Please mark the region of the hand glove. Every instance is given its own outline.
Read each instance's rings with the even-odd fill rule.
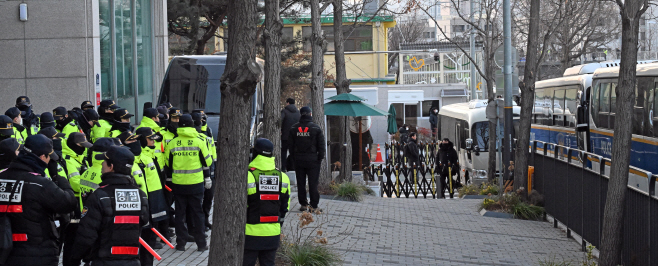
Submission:
[[[211,181],[210,177],[206,177],[204,180],[204,185],[205,189],[211,189],[212,185],[212,179]]]
[[[73,190],[72,189],[69,182],[66,178],[59,175],[55,175],[51,178],[55,184],[61,189],[64,190],[69,189]]]

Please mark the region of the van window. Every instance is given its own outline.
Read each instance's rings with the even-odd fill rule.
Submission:
[[[478,122],[473,124],[472,129],[472,133],[473,145],[477,145],[480,151],[484,152],[488,151],[489,139],[489,122]]]
[[[169,102],[174,106],[178,107],[184,112],[190,112],[195,109],[204,109],[208,113],[220,113],[221,96],[220,87],[221,84],[220,79],[223,74],[225,68],[225,64],[218,64],[214,62],[202,62],[206,60],[200,60],[189,58],[176,58],[171,64],[167,73],[162,89],[160,102]]]

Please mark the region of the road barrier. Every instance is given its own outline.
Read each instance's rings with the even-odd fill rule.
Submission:
[[[530,165],[534,166],[534,178],[532,188],[544,195],[545,209],[546,213],[554,217],[554,227],[558,228],[558,222],[564,224],[567,228],[567,236],[571,237],[573,233],[578,234],[582,239],[581,245],[584,252],[588,242],[594,246],[599,247],[601,243],[605,204],[607,195],[609,176],[605,174],[609,171],[610,159],[591,153],[559,145],[534,140],[531,147]],[[626,201],[624,217],[622,260],[622,265],[658,265],[658,227],[653,219],[658,219],[658,199],[655,193],[657,175],[632,166],[630,170],[634,175],[647,177],[648,191],[643,191],[632,186],[627,186]]]

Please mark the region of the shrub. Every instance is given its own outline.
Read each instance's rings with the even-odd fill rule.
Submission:
[[[375,193],[371,188],[367,186],[362,184],[363,185],[360,185],[361,188],[364,194],[371,195],[375,195]]]
[[[286,241],[282,241],[281,245],[278,251],[280,257],[285,261],[291,265],[327,266],[336,265],[340,265],[342,261],[340,255],[335,252],[325,245],[321,243],[308,242],[304,242],[296,244],[292,243],[287,243]]]
[[[544,210],[544,208],[539,206],[531,205],[524,202],[518,202],[517,204],[513,205],[511,210],[513,215],[517,218],[525,219],[530,220],[537,220],[541,218],[543,214]]]
[[[499,193],[499,188],[497,185],[493,184],[485,184],[484,183],[483,188],[480,192],[479,195],[490,195],[488,194],[494,195],[498,195]]]
[[[358,202],[362,200],[363,196],[363,192],[364,192],[361,186],[351,182],[346,182],[335,186],[336,194],[337,196],[342,197],[350,201],[354,201]]]
[[[460,196],[467,195],[479,195],[481,190],[479,186],[474,184],[468,184],[458,189],[458,193]]]

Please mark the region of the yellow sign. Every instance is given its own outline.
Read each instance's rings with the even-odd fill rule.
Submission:
[[[477,83],[476,87],[478,90],[478,91],[482,90],[480,88],[480,86],[482,83],[483,82],[478,82],[480,83]]]
[[[420,59],[419,61],[416,57],[414,57],[410,59],[409,62],[410,67],[415,71],[417,71],[422,68],[423,65],[424,67],[424,59]],[[411,63],[413,62],[414,64]],[[413,65],[415,64],[416,66]]]

